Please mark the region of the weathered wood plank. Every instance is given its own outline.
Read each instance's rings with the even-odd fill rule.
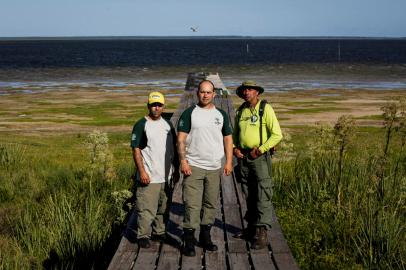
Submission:
[[[251,257],[253,265],[255,270],[276,270],[276,268],[273,261],[272,262],[272,258],[271,254],[268,249],[256,250],[251,249]],[[286,269],[284,268],[279,268],[282,269]]]
[[[224,224],[222,220],[221,203],[219,200],[218,205],[218,211],[216,217],[215,224],[213,225],[211,234],[213,243],[218,246],[218,251],[214,252],[206,251],[205,254],[205,265],[206,269],[221,270],[227,268],[226,263],[225,241],[224,238]]]
[[[133,261],[136,258],[136,254],[138,250],[138,246],[134,243],[131,243],[126,237],[122,237],[118,248],[114,256],[109,265],[108,270],[126,269],[126,270],[130,269],[131,265]],[[124,262],[129,261],[129,264]]]
[[[175,185],[172,197],[172,201],[169,220],[167,227],[168,235],[170,238],[167,242],[163,244],[157,267],[157,270],[172,270],[179,269],[180,251],[182,243],[182,227],[183,213],[182,190],[182,184],[183,178],[182,176],[178,183]]]
[[[140,269],[141,270],[146,270],[153,269],[155,268],[157,259],[159,255],[159,250],[160,244],[156,242],[151,242],[151,247],[147,249],[140,248],[139,251],[138,255],[136,259],[132,268],[132,269],[136,270]]]
[[[196,256],[192,257],[190,257],[182,255],[182,259],[181,268],[179,269],[186,270],[201,270],[202,266],[203,249],[199,247],[196,247]]]

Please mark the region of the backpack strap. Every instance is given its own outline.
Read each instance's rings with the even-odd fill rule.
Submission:
[[[260,132],[260,146],[262,145],[263,141],[262,124],[262,120],[266,104],[267,104],[267,101],[265,100],[261,100],[260,103],[259,111],[259,115],[260,123],[259,121],[260,127],[259,126]]]

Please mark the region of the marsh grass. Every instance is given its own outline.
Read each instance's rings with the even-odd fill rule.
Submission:
[[[129,209],[123,208],[124,202],[133,194],[129,191],[132,185],[130,178],[134,169],[129,162],[123,162],[118,165],[110,149],[109,139],[105,133],[95,131],[87,136],[48,138],[39,143],[30,143],[30,138],[8,138],[9,142],[0,144],[0,212],[5,218],[0,224],[0,269],[106,269],[116,246]],[[120,136],[114,140],[119,140]]]
[[[354,119],[348,116],[341,117],[334,127],[320,125],[314,128],[306,149],[301,148],[295,159],[276,162],[274,168],[275,190],[275,202],[283,229],[296,258],[303,269],[406,269],[406,161],[404,128],[405,118],[404,103],[400,102],[395,105],[397,109],[395,114],[392,103],[383,108],[385,121],[383,130],[375,130],[365,144],[365,134],[354,129]]]

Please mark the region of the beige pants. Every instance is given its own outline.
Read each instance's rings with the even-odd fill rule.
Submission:
[[[137,238],[148,237],[152,224],[152,234],[161,234],[165,233],[166,228],[166,224],[168,220],[170,207],[171,197],[171,190],[168,183],[152,183],[146,186],[138,186],[136,193],[136,205],[135,209],[138,215]]]

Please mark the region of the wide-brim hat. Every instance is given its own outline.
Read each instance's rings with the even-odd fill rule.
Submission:
[[[258,91],[259,93],[260,94],[264,92],[264,88],[258,85],[255,81],[251,80],[246,80],[248,81],[244,81],[236,90],[236,94],[241,98],[243,98],[243,90],[246,89],[254,89]]]

